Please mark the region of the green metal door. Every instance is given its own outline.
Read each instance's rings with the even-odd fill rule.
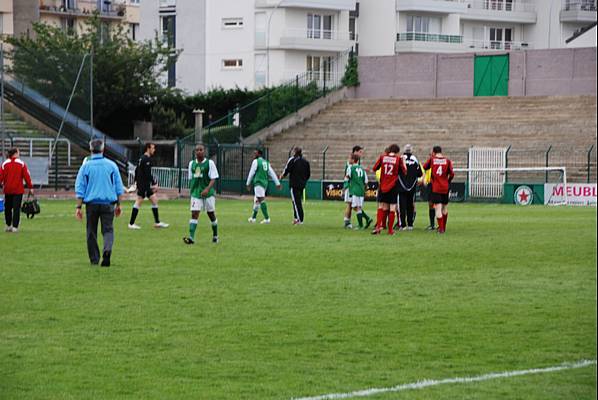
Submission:
[[[503,55],[475,56],[474,63],[474,96],[508,96],[509,66],[509,54]]]

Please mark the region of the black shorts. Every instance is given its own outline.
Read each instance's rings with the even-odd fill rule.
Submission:
[[[396,186],[388,192],[384,192],[378,191],[378,201],[381,203],[393,204],[397,204],[398,188]]]
[[[138,188],[137,192],[137,196],[143,198],[147,198],[149,199],[154,193],[151,188]]]
[[[420,195],[422,200],[429,202],[431,197],[432,191],[432,186],[431,184],[427,184],[429,185],[422,186],[420,190]]]
[[[448,193],[444,194],[432,192],[430,195],[429,201],[434,204],[441,204],[445,205],[449,203],[449,195]]]

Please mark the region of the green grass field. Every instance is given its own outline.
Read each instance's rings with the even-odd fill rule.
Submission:
[[[131,204],[125,204],[123,217],[116,221],[116,241],[111,268],[90,267],[87,259],[83,224],[74,219],[74,202],[43,201],[41,214],[32,221],[24,221],[17,235],[0,232],[0,399],[286,399],[400,385],[422,380],[472,376],[497,372],[549,367],[568,362],[596,359],[596,210],[592,208],[520,207],[501,205],[451,204],[447,235],[424,232],[427,217],[422,203],[415,230],[392,237],[342,230],[342,203],[308,202],[305,226],[291,226],[291,207],[287,201],[270,201],[271,226],[247,224],[252,201],[218,200],[218,215],[221,244],[210,243],[211,232],[206,215],[201,215],[196,246],[185,246],[181,239],[188,229],[188,203],[184,200],[160,203],[162,220],[172,224],[168,230],[153,230],[150,207],[145,203],[138,218],[142,231],[126,230]],[[376,395],[369,399],[594,399],[596,395],[596,364],[583,368]]]

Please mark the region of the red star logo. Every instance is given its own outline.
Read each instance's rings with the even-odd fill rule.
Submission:
[[[524,190],[522,190],[519,195],[519,199],[521,203],[527,203],[529,198],[529,197],[528,193]]]

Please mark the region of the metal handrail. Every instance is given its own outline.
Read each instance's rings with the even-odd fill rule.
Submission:
[[[24,141],[29,142],[29,155],[32,156],[33,152],[33,142],[37,141],[44,142],[48,142],[49,150],[49,158],[51,157],[52,149],[52,143],[56,142],[55,138],[42,138],[20,137],[15,137],[11,136],[11,142],[18,141]],[[59,138],[57,141],[66,143],[67,145],[68,166],[71,166],[71,143],[68,139],[64,138]]]

